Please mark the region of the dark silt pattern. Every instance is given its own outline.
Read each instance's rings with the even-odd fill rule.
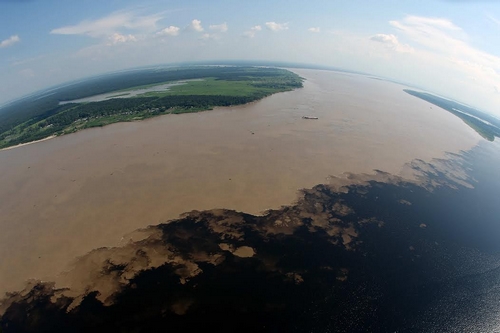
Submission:
[[[350,175],[361,180],[350,186],[320,185],[304,190],[296,204],[269,211],[261,217],[229,210],[193,211],[176,220],[143,230],[145,237],[118,248],[97,249],[78,260],[70,286],[64,289],[52,282],[32,281],[24,291],[10,293],[3,303],[4,311],[0,321],[2,332],[138,332],[212,330],[223,332],[245,331],[356,332],[494,332],[500,328],[498,301],[500,297],[500,204],[497,192],[500,187],[500,176],[495,168],[500,160],[498,144],[484,142],[470,151],[428,164],[417,160],[407,166],[420,174],[420,183],[379,172],[370,180],[364,175]],[[438,165],[466,170],[467,179],[452,177]]]

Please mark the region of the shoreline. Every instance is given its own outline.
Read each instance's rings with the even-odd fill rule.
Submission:
[[[58,137],[57,135],[51,135],[51,136],[38,140],[28,142],[19,144],[16,145],[3,148],[0,149],[0,151],[10,150],[13,149],[37,143],[45,141]]]
[[[3,123],[0,149],[41,141],[36,139],[52,136],[60,136],[93,127],[103,127],[116,122],[128,122],[146,119],[169,113],[193,113],[210,110],[220,106],[233,106],[242,105],[268,97],[280,92],[289,91],[302,87],[303,78],[288,70],[276,68],[239,67],[231,70],[223,69],[209,70],[179,69],[158,77],[147,71],[133,74],[129,82],[108,79],[102,83],[102,87],[94,87],[92,81],[81,83],[85,86],[83,97],[66,90],[56,91],[56,95],[47,100],[27,99],[18,105],[14,103],[4,112],[15,112],[20,108],[25,108],[26,111],[18,113],[15,118],[9,118]],[[186,88],[174,89],[174,86],[186,84]],[[125,90],[128,98],[118,98]],[[88,103],[84,101],[96,102],[105,104]],[[101,100],[103,96],[110,97]]]
[[[162,116],[175,115],[189,114],[193,114],[216,110],[221,109],[225,109],[241,107],[248,106],[254,104],[272,96],[283,93],[295,91],[299,89],[304,89],[303,88],[297,88],[290,90],[277,92],[259,99],[251,101],[246,103],[233,105],[223,106],[214,106],[206,109],[200,110],[193,112],[171,113],[160,114],[158,115],[146,118],[127,121],[119,121],[108,124],[101,126],[83,128],[73,132],[59,135],[52,135],[48,137],[42,139],[19,144],[13,146],[9,146],[4,148],[0,148],[0,152],[5,150],[9,150],[49,140],[57,137],[61,137],[85,131],[86,130],[98,128],[104,128],[112,125],[117,124],[140,122],[162,117]]]
[[[456,117],[447,112],[433,113],[428,103],[401,92],[400,87],[387,82],[326,72],[296,71],[301,77],[305,77],[304,88],[285,94],[275,94],[252,104],[216,108],[211,112],[199,112],[181,117],[158,117],[153,121],[137,121],[106,126],[95,131],[80,131],[65,138],[0,154],[0,182],[2,186],[0,193],[0,226],[4,232],[0,236],[0,252],[4,258],[0,264],[0,292],[22,289],[23,281],[34,278],[50,281],[52,276],[65,270],[76,258],[97,248],[118,246],[128,239],[121,237],[136,230],[177,218],[182,214],[194,210],[203,211],[222,207],[255,215],[295,202],[300,191],[324,183],[338,184],[330,175],[355,174],[371,174],[375,168],[395,175],[415,159],[426,161],[444,156],[445,152],[455,153],[472,148],[480,139],[477,134]],[[317,121],[301,121],[304,114],[320,117]]]

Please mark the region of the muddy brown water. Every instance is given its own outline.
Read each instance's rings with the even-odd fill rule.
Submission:
[[[293,69],[306,80],[302,89],[274,95],[254,103],[193,114],[167,115],[139,122],[114,124],[0,152],[0,293],[21,289],[27,279],[50,279],[67,268],[78,257],[96,248],[116,246],[128,241],[128,234],[137,229],[172,219],[187,211],[217,208],[228,208],[255,214],[294,202],[300,189],[328,182],[329,176],[346,172],[371,173],[375,168],[398,175],[405,164],[415,159],[429,160],[444,157],[444,153],[470,149],[479,142],[479,136],[456,117],[402,91],[404,86],[363,76],[325,71]],[[301,119],[306,115],[320,118],[316,120]]]

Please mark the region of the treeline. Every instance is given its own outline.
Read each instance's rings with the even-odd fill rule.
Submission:
[[[407,89],[403,90],[409,94],[424,100],[441,108],[453,114],[463,120],[468,125],[484,138],[490,141],[494,141],[495,137],[500,137],[500,120],[490,115],[454,101],[445,99],[431,94]]]
[[[49,117],[66,109],[59,107],[59,102],[83,98],[100,94],[146,85],[172,81],[212,77],[218,80],[239,81],[249,81],[260,80],[259,87],[268,87],[278,89],[302,87],[301,78],[295,74],[283,69],[258,67],[242,67],[194,66],[196,67],[162,68],[136,70],[105,75],[41,92],[5,106],[0,109],[0,133],[7,131],[22,123],[32,120],[36,122]]]
[[[38,140],[53,135],[60,135],[72,125],[82,122],[80,129],[89,127],[100,126],[113,122],[132,120],[136,116],[142,119],[168,113],[182,113],[210,109],[217,106],[227,106],[245,104],[262,98],[271,94],[262,92],[246,96],[200,95],[176,95],[157,98],[152,97],[146,98],[120,98],[103,101],[80,104],[67,104],[58,108],[58,112],[47,118],[36,122],[30,121],[17,127],[15,132],[5,132],[0,135],[0,148]],[[115,117],[112,122],[109,117]]]
[[[78,120],[103,117],[119,114],[130,114],[141,113],[147,111],[154,114],[160,114],[174,108],[182,110],[195,109],[208,109],[217,106],[226,106],[243,104],[265,97],[265,94],[256,94],[251,96],[231,96],[209,95],[176,95],[159,98],[120,98],[97,102],[76,105],[70,103],[73,107],[64,112],[59,113],[46,119],[40,123],[42,127],[51,125],[55,128],[65,127]]]

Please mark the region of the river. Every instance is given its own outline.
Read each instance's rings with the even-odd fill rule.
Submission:
[[[65,269],[78,257],[96,248],[118,246],[128,241],[128,234],[137,229],[178,217],[183,212],[216,208],[227,208],[254,214],[295,202],[299,189],[314,187],[346,172],[371,173],[376,169],[400,175],[406,164],[416,159],[425,161],[445,157],[446,152],[457,153],[471,149],[482,139],[455,116],[403,92],[405,86],[364,76],[328,71],[292,70],[306,79],[303,89],[277,94],[247,105],[224,108],[193,114],[167,115],[138,122],[114,124],[103,128],[96,128],[0,152],[0,256],[0,293],[21,288],[27,279],[49,279]],[[315,116],[318,120],[305,120],[301,116]]]

